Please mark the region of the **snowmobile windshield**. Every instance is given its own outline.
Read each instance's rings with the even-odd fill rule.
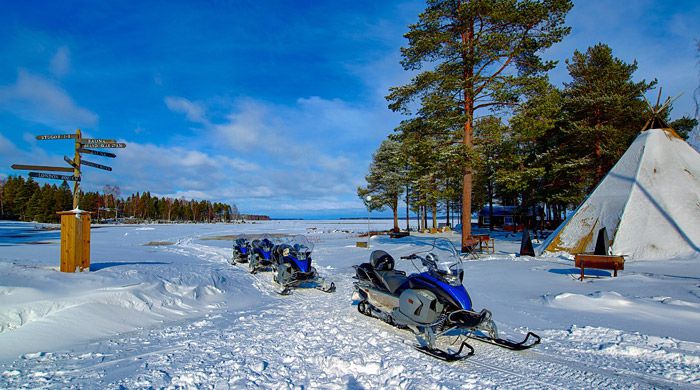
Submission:
[[[236,246],[245,246],[247,242],[247,238],[244,236],[239,236],[235,241]]]
[[[424,258],[423,264],[433,276],[453,286],[458,286],[462,284],[464,274],[462,261],[457,251],[452,242],[447,239],[439,238],[434,241],[430,249],[418,255]]]
[[[299,235],[291,238],[288,243],[292,248],[296,255],[297,259],[304,259],[309,258],[314,247],[314,246],[305,236]]]
[[[259,244],[258,244],[261,249],[267,252],[271,251],[274,245],[273,239],[267,234],[264,234],[259,240]]]

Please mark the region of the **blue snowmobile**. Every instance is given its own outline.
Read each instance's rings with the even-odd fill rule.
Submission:
[[[259,239],[253,240],[251,244],[251,252],[248,257],[249,271],[254,274],[263,270],[267,270],[271,269],[273,263],[272,252],[275,245],[272,238],[269,235],[265,234]]]
[[[237,263],[244,263],[248,262],[248,258],[251,252],[251,244],[245,236],[241,236],[235,240],[233,246],[233,251],[232,264]]]
[[[362,314],[380,319],[399,328],[409,328],[419,336],[420,345],[416,345],[416,349],[431,356],[447,361],[461,360],[474,354],[474,348],[466,342],[471,338],[514,350],[522,350],[530,348],[540,342],[540,337],[534,333],[528,332],[525,338],[519,342],[501,338],[488,310],[474,311],[470,297],[463,284],[464,272],[462,261],[452,243],[446,239],[436,239],[427,251],[412,254],[400,258],[410,261],[419,272],[407,276],[405,272],[394,269],[395,263],[393,257],[383,250],[374,250],[370,256],[370,261],[354,267],[356,271],[353,299],[358,301],[357,309]],[[437,347],[437,340],[443,337],[457,337],[453,344],[462,341],[457,351],[443,350]],[[416,259],[424,268],[422,270],[415,266]]]
[[[280,294],[285,295],[289,295],[293,289],[306,284],[313,285],[315,288],[324,292],[334,292],[336,288],[333,282],[329,284],[319,276],[317,271],[312,265],[311,253],[314,246],[310,243],[306,237],[300,235],[291,238],[284,243],[276,245],[273,250],[273,270],[275,273],[273,277],[275,282],[281,285],[283,289]]]

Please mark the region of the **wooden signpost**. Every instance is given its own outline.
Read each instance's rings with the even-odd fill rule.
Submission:
[[[74,159],[64,156],[64,160],[70,167],[62,167],[16,164],[12,165],[12,169],[23,170],[30,170],[28,176],[38,178],[73,181],[73,210],[58,213],[61,217],[61,257],[60,272],[71,272],[89,270],[90,264],[90,212],[79,210],[79,201],[81,176],[81,169],[83,165],[108,171],[112,171],[111,167],[93,162],[82,160],[82,154],[88,154],[105,157],[115,158],[117,154],[88,149],[86,148],[126,148],[126,143],[119,143],[112,139],[83,138],[81,130],[77,129],[75,134],[64,134],[42,135],[37,136],[36,140],[74,140]],[[44,172],[53,172],[63,172],[72,173],[72,175],[64,175]]]
[[[92,167],[109,171],[113,171],[111,167],[96,163],[88,161],[83,159],[81,162],[83,165]]]
[[[77,176],[72,176],[53,174],[44,173],[36,172],[29,172],[29,176],[31,177],[38,178],[51,179],[71,181],[79,182],[81,177]]]
[[[17,170],[31,170],[48,171],[69,172],[73,172],[73,168],[64,167],[60,167],[42,166],[28,165],[14,164],[10,167]]]
[[[87,149],[80,148],[76,150],[80,153],[90,154],[100,156],[114,158],[117,156],[113,153],[98,151]]]

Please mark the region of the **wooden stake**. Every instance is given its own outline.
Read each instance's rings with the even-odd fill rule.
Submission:
[[[74,176],[80,177],[81,175],[80,169],[81,159],[80,155],[78,151],[81,147],[80,139],[82,138],[81,130],[77,128],[76,133],[75,148],[75,152],[73,161],[74,165]],[[73,197],[73,209],[77,209],[79,206],[79,192],[80,190],[79,181],[74,182]]]

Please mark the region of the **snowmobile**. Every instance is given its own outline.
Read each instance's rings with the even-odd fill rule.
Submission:
[[[248,257],[251,251],[251,244],[245,236],[241,236],[234,241],[233,247],[233,251],[232,264],[237,263],[244,263],[248,262]]]
[[[249,270],[253,274],[263,270],[269,270],[272,266],[272,252],[275,245],[272,238],[265,233],[260,239],[256,239],[251,242],[251,251],[248,257]]]
[[[292,289],[299,287],[305,284],[314,284],[315,288],[325,292],[334,292],[336,288],[333,282],[329,284],[322,278],[318,274],[316,270],[312,265],[311,253],[313,249],[313,244],[309,242],[307,238],[303,236],[296,236],[283,243],[275,246],[273,250],[273,269],[274,273],[273,280],[284,288],[279,294],[286,295],[291,294]]]
[[[376,250],[371,253],[369,263],[353,266],[356,270],[353,299],[358,301],[357,309],[362,314],[381,319],[389,324],[402,328],[409,328],[418,336],[419,344],[414,347],[424,353],[446,361],[457,361],[473,355],[475,350],[467,341],[471,338],[514,350],[524,350],[532,347],[540,342],[540,337],[529,331],[524,339],[518,342],[499,337],[497,328],[491,317],[491,312],[485,309],[478,312],[473,309],[471,299],[463,284],[464,272],[461,259],[451,242],[446,239],[436,239],[427,251],[412,254],[400,258],[410,261],[419,272],[407,276],[405,272],[394,269],[395,263],[393,257],[383,250]],[[461,341],[458,351],[450,351],[438,348],[437,341],[444,337],[456,337],[453,345]],[[415,264],[416,259],[422,264],[424,270],[419,269]]]

